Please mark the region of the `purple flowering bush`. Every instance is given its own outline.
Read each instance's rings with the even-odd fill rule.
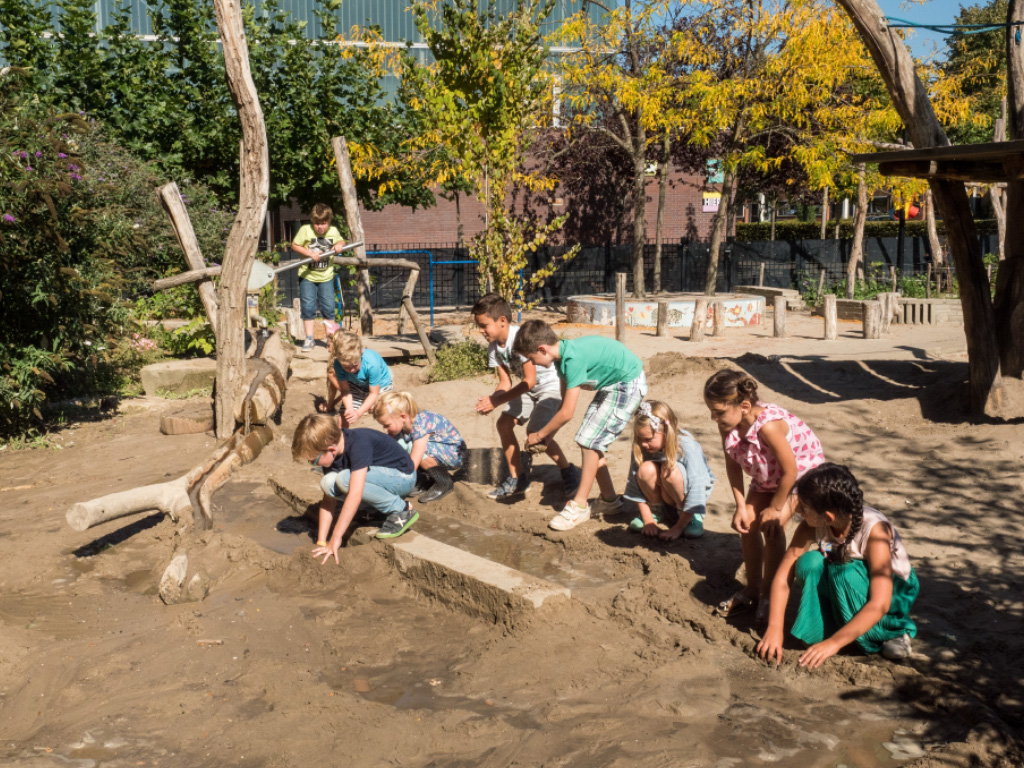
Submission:
[[[0,437],[34,429],[44,422],[44,403],[50,399],[121,392],[154,350],[136,343],[135,299],[151,291],[152,279],[185,269],[185,262],[169,220],[161,208],[154,189],[165,181],[125,150],[104,140],[101,128],[75,114],[56,114],[30,96],[16,72],[0,78]],[[224,250],[221,230],[231,213],[211,211],[218,206],[205,188],[186,186],[190,214],[205,256],[219,261]],[[178,292],[178,302],[184,314],[199,305],[195,287]]]

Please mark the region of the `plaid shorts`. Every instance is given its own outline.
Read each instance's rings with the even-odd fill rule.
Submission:
[[[582,447],[598,451],[603,453],[619,437],[631,420],[637,408],[647,393],[648,389],[645,373],[641,372],[639,376],[628,382],[623,382],[598,390],[586,412],[582,423],[575,437],[576,443]]]

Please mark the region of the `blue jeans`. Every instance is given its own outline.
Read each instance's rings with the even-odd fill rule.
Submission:
[[[415,484],[416,472],[406,474],[396,469],[385,467],[369,467],[367,473],[360,508],[368,508],[387,515],[406,509],[406,503],[403,498],[411,493]],[[348,492],[350,480],[350,470],[343,470],[339,472],[325,472],[320,484],[324,493],[336,499],[344,499]]]
[[[315,320],[318,307],[324,320],[335,321],[335,301],[334,278],[330,280],[319,283],[304,279],[299,279],[299,289],[302,320]]]

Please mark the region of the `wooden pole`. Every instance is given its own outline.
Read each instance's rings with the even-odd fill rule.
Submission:
[[[826,277],[826,270],[822,268],[819,275],[819,279],[815,302],[816,306],[821,303],[821,299],[824,289],[824,285]]]
[[[774,296],[774,338],[786,338],[786,320],[787,300],[785,296]]]
[[[429,340],[425,327],[413,305],[412,296],[419,274],[419,268],[411,270],[403,290],[402,299],[402,307],[412,322],[430,364],[434,364],[436,360],[435,352]]]
[[[838,335],[837,328],[837,300],[835,294],[827,294],[824,298],[824,336],[825,340],[836,340]]]
[[[669,303],[666,301],[659,301],[658,304],[657,315],[656,336],[661,337],[667,335],[667,324],[669,312]]]
[[[877,339],[881,338],[881,334],[880,330],[882,314],[882,305],[876,300],[874,301],[865,301],[863,305],[863,337],[866,339]]]
[[[626,333],[625,332],[625,298],[628,273],[621,272],[616,274],[616,289],[615,296],[616,318],[616,340],[625,344]]]
[[[890,266],[891,290],[895,293],[897,290],[897,280],[896,269],[894,266]]]
[[[758,286],[762,287],[764,286],[765,264],[766,263],[762,262],[759,267],[759,271]]]
[[[352,238],[358,241],[364,241],[364,233],[355,185],[346,140],[342,137],[335,137],[332,141],[347,221]],[[373,316],[370,301],[370,283],[368,269],[357,267],[357,287],[359,300],[360,330],[362,335],[373,335]],[[360,246],[356,251],[356,257],[366,260],[365,246]]]
[[[930,299],[931,297],[932,267],[932,263],[927,264],[926,275],[925,287],[926,293],[926,299]]]
[[[182,201],[180,191],[175,183],[171,182],[157,189],[158,198],[171,220],[172,225],[190,270],[206,270],[206,265],[186,209]],[[218,304],[215,286],[207,276],[199,287],[199,293],[208,317],[211,328],[216,336],[217,330],[217,318]]]
[[[691,326],[690,341],[699,342],[704,340],[708,313],[708,307],[709,303],[707,298],[699,298],[696,302],[693,320]]]
[[[723,301],[715,301],[713,305],[713,333],[716,338],[720,338],[724,336],[725,328],[725,310]]]

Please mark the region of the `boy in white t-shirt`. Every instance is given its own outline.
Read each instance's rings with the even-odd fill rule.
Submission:
[[[519,326],[512,325],[512,310],[507,301],[497,293],[487,293],[472,308],[473,319],[489,346],[488,366],[496,369],[499,382],[495,392],[478,400],[476,407],[477,413],[486,414],[503,404],[507,404],[496,425],[509,468],[509,477],[487,495],[491,498],[506,501],[523,495],[529,483],[528,475],[532,464],[532,455],[521,451],[514,432],[515,425],[527,424],[527,433],[535,432],[544,427],[559,410],[562,403],[561,385],[554,367],[539,367],[511,350]],[[554,439],[554,431],[545,442],[545,451],[560,468],[565,497],[572,498],[579,487],[580,470],[568,462],[563,451]],[[513,386],[512,379],[513,373],[522,380]]]

